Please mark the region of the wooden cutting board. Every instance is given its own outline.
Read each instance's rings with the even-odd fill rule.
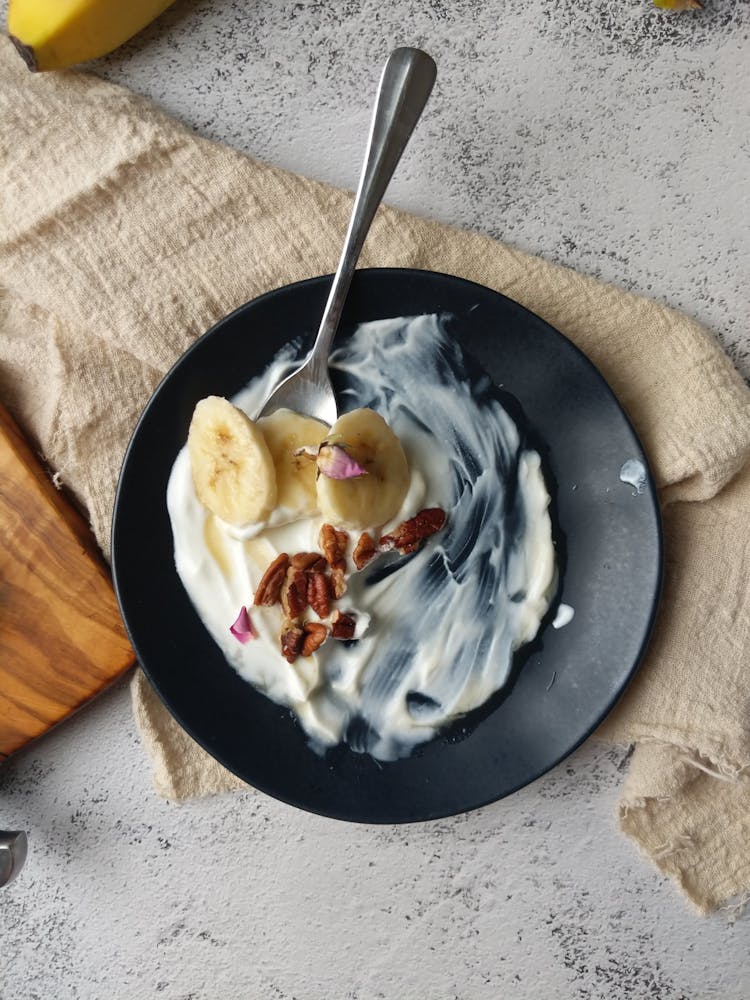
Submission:
[[[134,663],[135,656],[128,642],[106,565],[85,520],[55,486],[7,411],[0,404],[0,760],[54,726],[102,690]]]

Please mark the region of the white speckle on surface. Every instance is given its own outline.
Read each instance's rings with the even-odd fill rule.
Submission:
[[[558,608],[554,619],[552,622],[552,628],[559,629],[565,626],[571,622],[574,616],[575,612],[573,607],[564,603],[561,603]]]
[[[643,494],[646,484],[646,470],[644,464],[638,460],[630,459],[623,463],[619,473],[619,478],[622,482],[635,488],[633,494],[635,496]]]

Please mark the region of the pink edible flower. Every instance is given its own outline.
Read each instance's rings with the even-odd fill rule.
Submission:
[[[359,477],[368,474],[366,470],[347,454],[346,450],[338,445],[323,444],[318,452],[317,465],[320,472],[329,479],[342,480]]]
[[[251,639],[258,639],[258,633],[251,620],[246,607],[242,605],[236,620],[230,627],[230,631],[239,642],[243,644],[247,643]]]

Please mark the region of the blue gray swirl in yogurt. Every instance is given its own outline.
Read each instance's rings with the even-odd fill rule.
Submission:
[[[226,656],[241,675],[274,700],[291,707],[315,746],[322,749],[343,742],[382,761],[404,756],[458,716],[478,707],[507,683],[515,649],[534,638],[552,597],[555,583],[555,561],[547,492],[538,453],[527,445],[488,377],[470,367],[438,315],[363,323],[330,359],[342,411],[368,406],[381,414],[398,436],[409,462],[412,482],[400,512],[382,533],[426,507],[440,507],[448,513],[447,526],[414,555],[386,555],[351,577],[343,605],[359,612],[359,637],[347,644],[328,641],[312,656],[288,665],[278,653],[278,622],[254,620],[261,634],[258,641],[239,646],[227,631],[240,605],[250,603],[257,581],[275,553],[314,550],[321,518],[266,528],[251,538],[221,525],[223,558],[217,561],[206,538],[206,513],[195,497],[185,448],[176,458],[167,496],[178,572],[198,612]],[[265,373],[232,401],[252,416],[276,380],[298,360],[287,347]]]

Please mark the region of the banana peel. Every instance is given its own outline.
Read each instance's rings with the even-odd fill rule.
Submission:
[[[9,0],[8,15],[8,34],[31,71],[41,71],[62,69],[109,53],[129,39],[162,13],[175,0]]]
[[[697,10],[702,9],[702,3],[698,0],[653,0],[655,6],[667,10]]]

